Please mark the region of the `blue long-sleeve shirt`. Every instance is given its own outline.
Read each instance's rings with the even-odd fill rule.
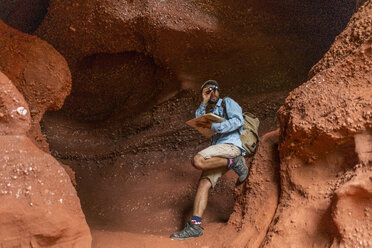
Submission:
[[[228,97],[223,99],[219,99],[211,113],[215,114],[226,119],[226,121],[219,123],[212,123],[211,130],[216,132],[211,138],[211,145],[222,144],[232,144],[240,148],[244,157],[246,152],[242,145],[240,138],[240,133],[242,133],[242,128],[244,121],[242,114],[242,110],[238,103],[232,99]],[[196,111],[195,116],[198,117],[206,113],[206,104],[201,103],[199,107]],[[225,101],[225,106],[226,112],[224,116],[224,109],[223,111],[222,101]]]

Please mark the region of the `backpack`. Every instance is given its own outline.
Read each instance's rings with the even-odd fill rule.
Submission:
[[[244,124],[242,128],[243,129],[241,135],[240,133],[240,137],[242,144],[243,147],[246,151],[246,156],[248,157],[252,156],[255,152],[259,141],[258,129],[260,121],[259,120],[256,116],[249,112],[244,112],[243,114]],[[222,104],[224,112],[225,117],[226,116],[226,112],[225,101],[223,100]]]

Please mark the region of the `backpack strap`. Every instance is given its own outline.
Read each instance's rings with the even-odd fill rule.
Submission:
[[[246,115],[252,118],[257,119],[257,117],[253,114],[249,112],[245,112],[243,113],[242,113],[244,121],[245,122],[246,122],[245,118],[245,114]],[[223,113],[224,117],[228,117],[227,115],[226,108],[225,99],[224,97],[222,101]],[[258,133],[256,130],[249,128],[249,129],[256,137],[258,142],[260,139]]]
[[[226,109],[225,98],[223,98],[222,101],[221,106],[222,104],[223,110],[223,116],[225,119],[225,116],[228,117],[227,114]]]
[[[224,97],[221,104],[223,108],[223,115],[224,119],[226,115],[226,119],[228,119],[228,117],[226,109],[225,99]],[[241,134],[239,130],[238,128],[239,135],[240,134]],[[244,120],[244,115],[243,118]]]

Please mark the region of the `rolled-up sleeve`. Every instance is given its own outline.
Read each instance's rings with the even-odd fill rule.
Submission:
[[[195,117],[196,118],[202,115],[206,114],[206,106],[208,105],[206,105],[202,103],[201,103],[198,109],[196,110]]]
[[[226,133],[234,131],[239,129],[243,126],[244,122],[244,120],[242,114],[242,110],[240,106],[235,101],[230,98],[225,98],[226,113],[228,118],[226,121],[219,123],[212,123],[211,130],[216,132],[217,133]]]

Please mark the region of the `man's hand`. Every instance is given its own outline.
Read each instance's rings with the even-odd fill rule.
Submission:
[[[208,93],[208,88],[210,87],[205,87],[203,90],[202,94],[203,100],[203,104],[207,105],[209,100],[210,100],[210,99],[212,92],[212,91]]]

